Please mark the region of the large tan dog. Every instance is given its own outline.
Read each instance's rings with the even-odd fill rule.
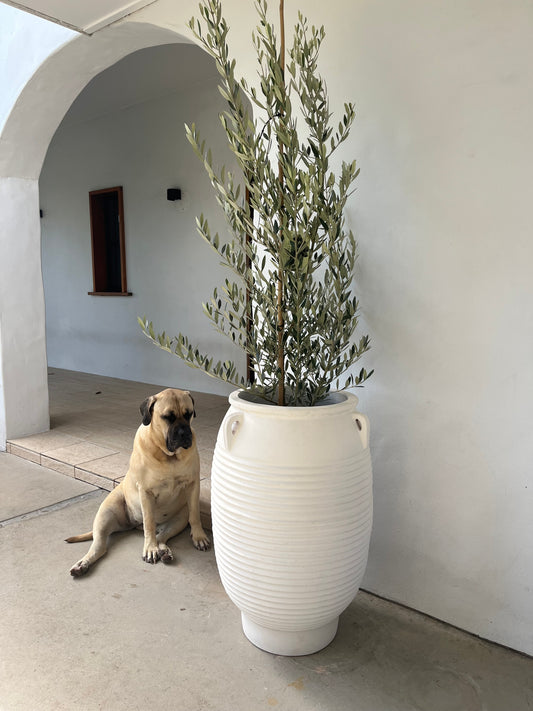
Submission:
[[[143,561],[155,564],[159,559],[168,564],[173,557],[167,541],[190,525],[193,544],[200,550],[208,550],[210,542],[201,525],[199,508],[200,466],[195,434],[190,425],[194,413],[194,402],[189,392],[175,389],[167,389],[146,399],[140,407],[143,420],[135,436],[129,468],[123,481],[103,500],[95,518],[92,532],[66,539],[68,543],[93,540],[88,553],[71,568],[70,574],[76,577],[84,575],[93,563],[106,553],[109,534],[114,532],[128,530],[142,525],[144,532]]]

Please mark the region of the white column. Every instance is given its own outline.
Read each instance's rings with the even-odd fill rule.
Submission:
[[[0,178],[0,449],[5,449],[5,440],[49,429],[49,418],[44,297],[41,267],[41,252],[38,180],[17,178]]]

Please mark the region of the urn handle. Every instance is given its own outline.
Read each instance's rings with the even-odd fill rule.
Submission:
[[[357,428],[362,443],[363,449],[367,449],[369,445],[369,421],[367,417],[360,413],[356,412],[352,414],[352,418]]]
[[[223,423],[221,430],[225,449],[229,450],[232,445],[236,434],[242,423],[244,415],[241,411],[237,411],[227,415]]]

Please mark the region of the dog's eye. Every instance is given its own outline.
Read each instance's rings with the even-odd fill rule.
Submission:
[[[190,420],[192,417],[193,412],[187,411],[184,413],[184,417],[188,420]]]
[[[176,417],[173,412],[162,416],[163,418],[164,419],[171,424],[175,422],[176,421]]]

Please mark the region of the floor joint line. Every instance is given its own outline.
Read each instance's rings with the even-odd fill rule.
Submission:
[[[94,498],[97,494],[102,492],[104,490],[96,488],[94,491],[87,492],[40,508],[32,511],[8,518],[0,522],[0,528],[17,523],[33,519],[62,509],[74,504],[83,502],[88,499]]]

